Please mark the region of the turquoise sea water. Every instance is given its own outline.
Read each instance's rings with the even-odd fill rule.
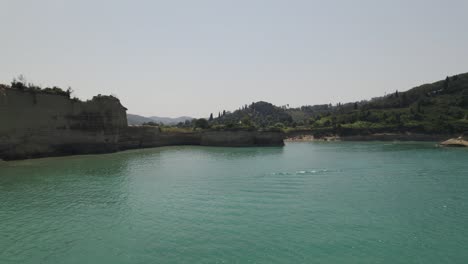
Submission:
[[[235,148],[173,147],[142,150],[103,155],[65,157],[0,163],[0,263],[77,263],[333,263],[468,263],[468,149],[437,148],[434,143],[343,143],[289,143],[283,148]]]

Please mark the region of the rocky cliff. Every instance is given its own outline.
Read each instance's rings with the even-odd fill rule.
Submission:
[[[158,128],[152,127],[128,127],[120,136],[119,145],[120,149],[130,149],[178,145],[190,145],[213,146],[237,147],[260,146],[284,146],[283,133],[273,132],[243,131],[208,131],[186,132],[161,132]]]
[[[283,133],[269,132],[243,131],[213,131],[184,133],[180,132],[162,132],[156,127],[128,127],[127,122],[126,110],[117,98],[110,96],[96,96],[91,100],[83,102],[71,99],[67,95],[14,89],[4,86],[0,86],[0,159],[8,160],[50,156],[56,156],[77,154],[104,153],[129,149],[177,145],[232,146],[283,146]]]
[[[41,92],[25,91],[7,88],[0,88],[0,158],[8,159],[25,158],[43,156],[82,153],[95,153],[112,151],[118,149],[119,133],[127,127],[126,110],[120,103],[119,99],[109,96],[97,96],[90,100],[85,102],[70,99],[68,96],[51,94]]]
[[[207,146],[223,146],[234,147],[257,146],[284,146],[284,134],[279,132],[269,132],[247,131],[206,131],[201,134],[200,145]]]

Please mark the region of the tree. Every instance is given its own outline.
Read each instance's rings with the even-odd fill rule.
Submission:
[[[21,74],[16,78],[14,78],[11,84],[11,88],[19,90],[24,90],[28,87],[26,85],[27,81],[25,77]]]
[[[408,104],[408,99],[406,93],[403,93],[400,97],[399,101],[400,107],[406,107]]]
[[[447,76],[444,82],[444,86],[443,84],[444,88],[444,90],[448,89],[449,88],[449,84],[450,80],[448,76]]]
[[[274,127],[277,128],[281,129],[285,127],[285,125],[283,123],[279,122],[275,124]]]
[[[72,88],[70,87],[69,86],[66,92],[69,98],[70,98],[72,93],[74,92]]]
[[[196,127],[194,128],[199,128],[204,129],[209,128],[209,124],[207,120],[203,118],[201,118],[196,120],[195,121],[194,126]]]
[[[247,126],[245,127],[250,127],[252,126],[252,122],[249,116],[247,115],[245,115],[242,119],[241,121],[242,125]]]
[[[417,106],[417,112],[419,113],[423,112],[421,110],[422,104],[423,103],[419,100],[418,99]]]
[[[401,123],[401,114],[396,112],[394,112],[396,122],[399,123]]]
[[[149,122],[145,122],[141,125],[146,126],[159,126],[159,124],[155,122],[151,121]]]
[[[17,81],[25,85],[26,87],[27,81],[27,80],[24,76],[23,74],[20,74],[17,79],[19,80]]]

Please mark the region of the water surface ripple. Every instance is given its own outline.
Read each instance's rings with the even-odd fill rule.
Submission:
[[[8,162],[0,162],[0,263],[77,263],[374,263],[468,263],[468,150],[438,148],[432,143],[343,143],[289,143],[283,148],[237,148],[173,147],[131,151],[105,155],[80,156]]]

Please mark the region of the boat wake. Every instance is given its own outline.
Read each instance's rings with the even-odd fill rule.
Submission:
[[[275,172],[271,174],[273,175],[311,175],[322,174],[326,173],[331,172],[330,170],[326,169],[313,169],[309,170],[300,170],[292,172]]]

